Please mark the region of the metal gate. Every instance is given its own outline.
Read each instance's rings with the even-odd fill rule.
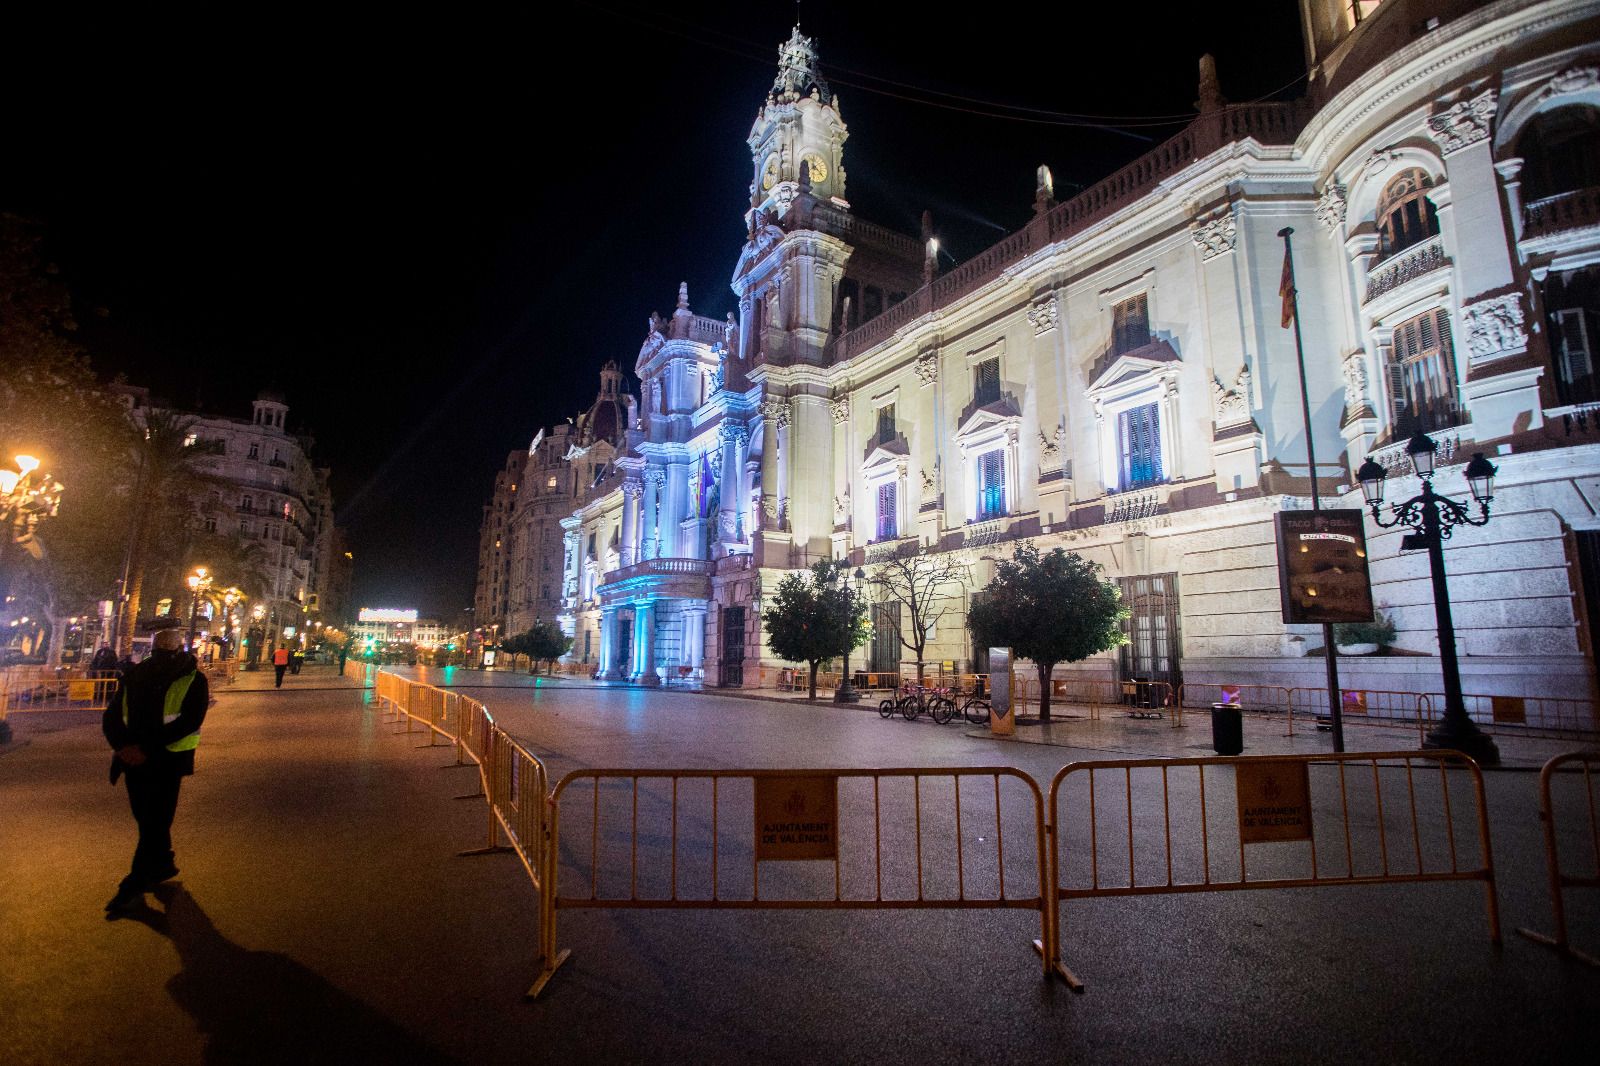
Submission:
[[[741,687],[743,683],[743,666],[745,647],[745,609],[742,605],[722,608],[722,634],[723,638],[721,662],[720,687]]]
[[[615,624],[616,646],[612,651],[612,661],[609,666],[625,677],[632,673],[632,647],[635,616],[632,611],[618,612]]]
[[[1122,625],[1130,641],[1121,648],[1121,677],[1125,680],[1166,682],[1176,692],[1181,684],[1179,614],[1179,603],[1176,573],[1119,578],[1124,603],[1130,608],[1130,616]]]

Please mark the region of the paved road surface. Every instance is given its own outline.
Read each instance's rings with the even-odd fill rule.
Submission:
[[[575,954],[539,1002],[519,998],[534,971],[534,894],[513,857],[455,858],[482,836],[481,804],[450,799],[470,789],[471,770],[446,770],[447,750],[411,750],[421,736],[394,735],[348,683],[313,668],[278,691],[228,691],[208,721],[197,776],[186,783],[176,834],[183,885],[138,921],[105,922],[99,913],[132,849],[124,795],[105,784],[106,757],[92,715],[13,716],[19,740],[0,752],[0,950],[0,1062],[1019,1061],[1455,1060],[1588,1061],[1600,1031],[1600,978],[1514,936],[1515,925],[1549,925],[1530,773],[1493,773],[1487,782],[1507,941],[1499,952],[1488,946],[1480,889],[1446,885],[1242,893],[1074,903],[1067,908],[1069,960],[1090,985],[1082,997],[1040,980],[1028,913],[562,912],[560,935]],[[1205,746],[1200,726],[1121,730],[1069,722],[1094,749],[987,741],[960,727],[880,720],[873,712],[554,683],[480,691],[500,721],[560,773],[593,766],[1015,765],[1043,781],[1066,761],[1164,745]],[[1580,911],[1579,935],[1600,946],[1593,898]]]

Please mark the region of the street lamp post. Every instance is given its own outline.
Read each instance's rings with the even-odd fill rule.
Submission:
[[[202,592],[210,587],[211,579],[206,567],[197,567],[194,573],[186,579],[187,583],[193,594],[191,613],[188,631],[188,649],[193,653],[197,623],[198,609]]]
[[[58,515],[63,485],[49,474],[39,473],[40,461],[31,455],[20,454],[14,457],[16,470],[0,466],[0,604],[9,590],[10,564],[8,558],[12,544],[19,545],[35,559],[43,557],[33,533],[41,520]]]
[[[834,695],[834,703],[850,703],[859,702],[860,698],[858,691],[853,687],[850,666],[850,654],[854,632],[853,627],[844,652],[842,677]],[[844,582],[847,602],[851,594],[850,575],[846,575]],[[857,581],[864,580],[866,574],[859,566],[854,572],[853,576]]]
[[[1475,516],[1467,506],[1434,492],[1432,486],[1436,444],[1420,430],[1409,442],[1405,450],[1422,485],[1422,493],[1406,501],[1389,505],[1393,517],[1386,522],[1382,516],[1386,470],[1370,456],[1356,473],[1375,523],[1383,529],[1402,525],[1417,531],[1402,538],[1402,549],[1422,547],[1428,551],[1445,699],[1444,720],[1426,736],[1423,747],[1453,749],[1465,753],[1482,765],[1498,765],[1500,756],[1493,740],[1472,722],[1464,707],[1442,546],[1457,525],[1484,526],[1489,520],[1495,466],[1477,452],[1464,472],[1479,513]]]
[[[222,637],[223,653],[224,658],[237,658],[232,649],[232,640],[234,613],[236,606],[242,598],[242,593],[236,588],[231,587],[223,593],[223,620],[224,624]]]

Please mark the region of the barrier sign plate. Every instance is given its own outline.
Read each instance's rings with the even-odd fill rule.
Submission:
[[[837,858],[837,777],[830,775],[756,777],[754,794],[756,839],[755,850],[757,860],[833,860]]]
[[[1235,764],[1239,830],[1242,843],[1306,840],[1312,839],[1312,816],[1310,804],[1309,773],[1307,763],[1275,760],[1253,760]]]

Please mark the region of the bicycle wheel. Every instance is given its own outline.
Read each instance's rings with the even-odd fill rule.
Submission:
[[[964,714],[968,722],[978,725],[989,724],[991,706],[988,701],[977,698],[972,698],[967,701],[964,708]]]
[[[878,710],[881,718],[888,719],[894,715],[896,709],[894,700],[886,698],[879,703]]]
[[[944,697],[938,697],[931,701],[930,708],[930,714],[937,725],[947,724],[956,714],[956,707],[951,699]]]
[[[899,710],[906,721],[914,721],[923,711],[921,700],[915,696],[904,696],[899,702]]]

